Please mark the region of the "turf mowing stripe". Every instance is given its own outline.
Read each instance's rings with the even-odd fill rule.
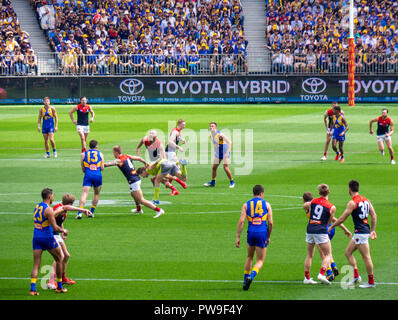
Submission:
[[[201,283],[205,282],[210,283],[242,283],[242,280],[225,280],[203,279],[113,279],[105,278],[101,279],[85,278],[77,278],[73,280],[80,281],[99,281],[122,282],[197,282]],[[303,281],[295,280],[297,281],[291,280],[256,280],[255,283],[262,283],[285,284],[303,284]],[[0,280],[30,280],[30,278],[6,277],[0,277]],[[376,282],[376,285],[398,285],[398,283],[392,282]],[[346,282],[337,282],[334,281],[331,283],[342,284],[342,283],[346,284]],[[39,278],[36,280],[41,280],[44,278]],[[313,287],[312,285],[308,287]]]

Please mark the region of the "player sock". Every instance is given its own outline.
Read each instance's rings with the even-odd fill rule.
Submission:
[[[305,271],[305,277],[308,281],[310,278],[310,272],[309,271]]]
[[[187,171],[186,166],[181,164],[181,172],[184,177],[188,176],[187,175]]]
[[[321,276],[322,275],[325,275],[326,269],[325,267],[322,267],[320,271]]]
[[[175,181],[177,181],[181,186],[185,186],[185,183],[181,180],[178,178],[177,177]]]
[[[374,278],[373,273],[372,275],[368,275],[368,283],[370,284],[374,284]]]
[[[83,206],[79,206],[80,209],[83,209],[85,207]],[[81,215],[83,213],[80,211],[78,211],[78,214]]]
[[[336,268],[337,267],[334,261],[332,259],[331,264],[331,268]]]
[[[251,279],[253,280],[258,273],[259,271],[260,270],[256,267],[254,267],[251,272],[250,275]]]
[[[50,156],[50,152],[46,152],[47,155]]]
[[[137,203],[136,208],[137,212],[140,212],[142,210],[141,205],[138,205]]]
[[[62,274],[62,281],[65,281],[66,280],[66,276],[64,271]]]
[[[326,273],[327,277],[331,276],[333,273],[331,267],[329,267],[326,269]]]
[[[212,185],[215,185],[216,181],[216,179],[212,179],[211,182]]]
[[[53,149],[53,153],[56,153],[56,149]]]
[[[58,278],[57,281],[57,289],[62,289],[63,288],[62,283],[62,278]]]
[[[354,269],[354,278],[358,278],[359,276],[358,269]]]
[[[173,191],[177,191],[177,189],[172,185],[171,184],[169,188]]]
[[[154,200],[157,201],[159,200],[160,187],[154,187]]]
[[[251,274],[250,270],[244,270],[244,280],[243,280],[245,284],[246,278],[248,278],[250,277],[250,272]]]
[[[90,210],[93,215],[96,208],[96,206],[92,206]]]
[[[37,278],[31,278],[31,283],[30,290],[32,291],[36,291],[36,284]]]
[[[160,210],[160,208],[159,207],[155,207],[154,211],[155,210],[157,212],[161,211]]]
[[[324,152],[324,157],[328,156],[327,155],[327,152]]]

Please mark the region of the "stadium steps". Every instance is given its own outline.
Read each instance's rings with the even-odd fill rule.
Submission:
[[[266,25],[265,2],[264,0],[241,0],[244,17],[244,26],[245,38],[248,42],[247,51],[247,57],[249,74],[263,73],[270,71],[270,64],[267,49],[263,46],[266,44],[265,35]]]
[[[29,34],[29,38],[31,46],[38,59],[38,74],[53,74],[57,73],[57,69],[55,63],[54,57],[51,49],[46,38],[43,30],[41,29],[33,9],[30,5],[28,0],[10,0],[13,8],[17,16],[21,29]]]

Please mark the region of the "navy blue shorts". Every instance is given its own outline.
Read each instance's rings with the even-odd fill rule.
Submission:
[[[342,136],[339,135],[343,132],[344,132],[344,127],[341,127],[341,130],[340,128],[336,129],[333,130],[333,139],[340,141],[345,141],[345,134]]]
[[[267,232],[252,232],[248,231],[247,236],[247,242],[249,246],[255,246],[257,247],[266,248],[268,244],[267,239]]]
[[[83,186],[87,186],[97,188],[101,186],[102,186],[102,175],[85,175],[84,178],[83,182]]]
[[[54,249],[58,247],[58,244],[54,236],[45,236],[43,237],[33,237],[33,241],[32,242],[33,246],[33,250],[50,250]]]
[[[43,134],[54,133],[54,127],[44,127],[43,126],[42,131]]]

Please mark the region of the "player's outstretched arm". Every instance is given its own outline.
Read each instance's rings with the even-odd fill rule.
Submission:
[[[240,238],[244,225],[244,224],[246,217],[247,203],[243,204],[241,211],[241,215],[239,219],[237,227],[237,231],[235,245],[238,249],[240,246]]]
[[[341,217],[337,219],[337,221],[332,224],[328,229],[329,233],[334,227],[341,225],[348,217],[352,213],[356,206],[355,202],[351,200],[352,201],[349,201],[346,208]]]
[[[104,168],[107,167],[116,166],[122,163],[121,162],[119,159],[115,159],[115,160],[105,163],[104,164]]]
[[[142,157],[127,155],[134,161],[139,161],[146,165],[147,163]]]
[[[83,213],[87,216],[91,213],[90,210],[76,207],[71,205],[64,205],[60,208],[62,208],[62,210],[69,211],[79,211]]]
[[[369,126],[369,133],[371,134],[375,133],[373,131],[372,125],[373,127],[373,123],[379,121],[377,120],[379,119],[375,118],[371,120],[370,119]]]
[[[51,226],[55,232],[63,233],[67,234],[68,232],[67,230],[62,228],[58,226],[55,219],[55,215],[53,210],[49,207],[48,206],[44,212],[44,214],[47,218]]]

